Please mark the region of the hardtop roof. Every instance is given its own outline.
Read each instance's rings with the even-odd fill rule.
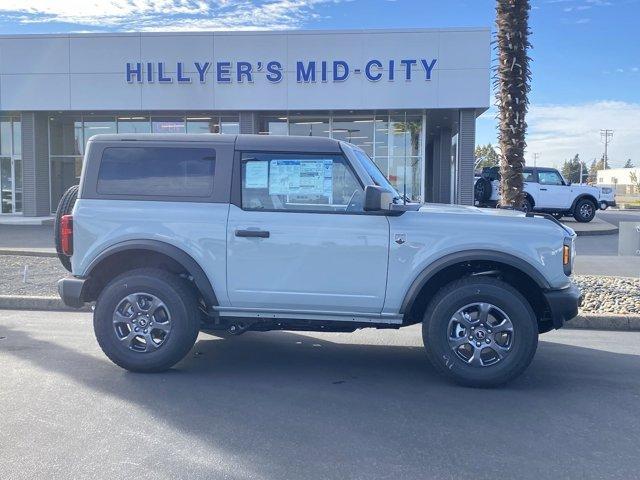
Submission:
[[[292,151],[331,153],[341,153],[340,141],[324,137],[290,136],[276,135],[228,134],[155,134],[151,133],[129,134],[99,134],[91,137],[90,142],[133,142],[137,141],[154,142],[208,143],[229,144],[235,144],[236,150],[257,151],[267,150],[283,152]]]

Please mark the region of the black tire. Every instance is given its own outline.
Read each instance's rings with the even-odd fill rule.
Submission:
[[[538,338],[538,327],[536,317],[529,303],[519,292],[505,282],[489,277],[470,277],[449,283],[439,291],[428,305],[424,316],[422,330],[424,343],[428,357],[437,370],[454,381],[464,386],[488,388],[503,385],[521,374],[530,364],[537,348]],[[457,311],[476,302],[488,303],[503,311],[509,318],[513,328],[508,354],[496,363],[483,366],[475,366],[459,356],[450,345],[450,324]],[[491,353],[490,345],[482,344],[480,351]],[[495,333],[491,338],[488,334],[485,338],[496,340]],[[461,338],[464,342],[466,333]],[[475,333],[482,329],[478,327]],[[484,329],[485,333],[492,331]],[[474,345],[468,345],[472,350]]]
[[[474,196],[475,200],[482,204],[486,202],[490,199],[492,191],[492,184],[490,180],[484,177],[480,177],[476,182],[474,186]]]
[[[573,214],[574,218],[577,222],[586,223],[592,221],[595,217],[596,212],[597,208],[593,201],[584,198],[577,201],[575,206]]]
[[[56,212],[54,224],[54,241],[57,255],[64,268],[69,271],[71,271],[71,261],[70,257],[64,254],[62,250],[60,234],[60,223],[62,216],[67,215],[71,213],[77,199],[79,185],[74,185],[65,192],[59,202]]]
[[[551,214],[555,219],[560,220],[564,217],[563,213],[557,212],[553,212],[555,213],[551,213]]]
[[[522,204],[521,208],[521,212],[522,211],[526,213],[531,212],[533,209],[533,205],[531,201],[528,197],[525,197]]]
[[[162,270],[149,268],[133,270],[117,277],[104,288],[97,301],[94,313],[94,331],[99,345],[108,358],[120,367],[133,372],[161,372],[170,368],[186,356],[195,343],[200,328],[200,314],[196,296],[192,288],[186,280]],[[157,349],[150,351],[136,351],[131,348],[132,342],[127,344],[119,339],[113,321],[115,311],[126,297],[140,292],[154,296],[166,306],[172,327]]]

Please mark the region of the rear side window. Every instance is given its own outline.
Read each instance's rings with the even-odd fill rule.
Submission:
[[[146,147],[109,147],[104,149],[98,175],[97,190],[98,194],[161,197],[208,197],[212,194],[215,163],[215,151],[210,148]]]

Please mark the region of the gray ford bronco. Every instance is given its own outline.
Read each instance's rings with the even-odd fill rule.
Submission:
[[[77,308],[94,301],[94,330],[101,349],[117,365],[136,372],[158,372],[172,367],[190,351],[199,332],[238,334],[248,331],[288,330],[350,332],[367,327],[393,329],[420,323],[429,361],[443,374],[464,385],[485,387],[503,384],[523,372],[534,357],[539,333],[559,328],[577,314],[581,294],[569,280],[574,258],[574,232],[547,215],[461,206],[407,203],[362,150],[350,144],[325,138],[234,135],[122,135],[93,136],[87,146],[80,185],[69,190],[61,200],[56,219],[56,244],[61,260],[73,275],[58,281],[59,293],[66,304]]]

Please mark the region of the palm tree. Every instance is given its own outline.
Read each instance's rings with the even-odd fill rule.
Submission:
[[[496,89],[497,104],[499,111],[499,132],[501,180],[501,206],[509,208],[520,208],[524,201],[522,172],[524,165],[524,152],[526,145],[525,137],[527,125],[524,119],[528,109],[528,96],[531,76],[529,66],[528,48],[531,46],[528,39],[529,32],[528,21],[530,6],[529,0],[497,0],[496,11],[498,60],[494,85]]]

